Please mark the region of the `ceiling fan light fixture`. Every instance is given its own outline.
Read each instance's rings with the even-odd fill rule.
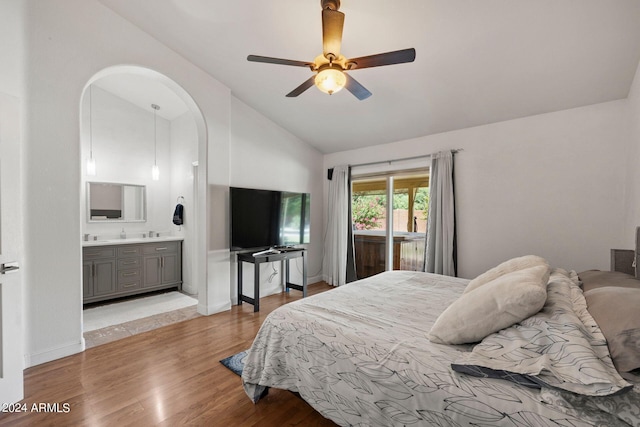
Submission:
[[[347,59],[340,53],[345,15],[338,10],[340,6],[340,0],[321,0],[322,10],[322,30],[323,48],[322,55],[318,55],[313,62],[308,62],[286,59],[253,55],[247,55],[247,61],[302,67],[306,67],[317,74],[309,77],[301,84],[285,96],[289,98],[297,97],[314,85],[320,90],[330,95],[339,91],[344,87],[361,101],[373,95],[366,88],[345,72],[350,70],[376,67],[411,62],[415,61],[415,49],[412,48]]]
[[[317,88],[323,92],[330,95],[340,91],[346,84],[346,76],[343,71],[336,68],[329,67],[319,71],[315,77],[314,81]]]

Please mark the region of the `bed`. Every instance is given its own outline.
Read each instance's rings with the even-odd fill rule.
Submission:
[[[640,426],[640,387],[631,374],[623,378],[617,372],[608,353],[606,342],[598,326],[588,312],[577,274],[555,269],[549,277],[545,306],[540,312],[513,326],[490,334],[479,343],[457,345],[433,343],[428,337],[434,324],[445,309],[464,296],[469,280],[418,272],[398,271],[387,272],[282,306],[267,317],[246,357],[242,378],[246,393],[255,403],[272,387],[296,392],[322,415],[340,425],[382,426],[399,425],[424,426]],[[500,354],[494,358],[486,355],[498,349]],[[536,354],[536,365],[531,363],[531,354]]]

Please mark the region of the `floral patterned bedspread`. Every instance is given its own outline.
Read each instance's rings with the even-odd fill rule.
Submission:
[[[596,407],[574,406],[563,399],[562,404],[544,400],[540,390],[524,387],[502,379],[478,378],[455,372],[451,368],[451,363],[464,353],[471,350],[471,346],[450,346],[431,343],[426,336],[439,314],[463,292],[468,280],[418,272],[395,271],[387,272],[285,305],[269,315],[262,326],[246,358],[242,378],[245,391],[255,403],[269,386],[296,392],[321,414],[340,425],[383,426],[407,425],[414,426],[555,426],[608,426],[629,425],[618,418]]]

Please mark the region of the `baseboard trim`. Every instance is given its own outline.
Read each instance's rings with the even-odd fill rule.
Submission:
[[[231,309],[231,305],[230,301],[225,303],[221,303],[214,305],[209,305],[209,306],[202,304],[198,303],[197,308],[198,313],[206,316],[230,310]]]
[[[39,352],[24,355],[24,362],[25,368],[31,367],[45,363],[82,352],[85,348],[84,340],[82,337],[79,341],[52,348]]]
[[[197,287],[193,287],[192,285],[188,284],[186,284],[183,282],[181,290],[182,292],[187,294],[191,296],[195,296],[197,297],[198,290]]]
[[[310,277],[307,280],[308,285],[309,284],[313,284],[319,282],[325,281],[326,282],[323,275],[316,275],[318,276]]]

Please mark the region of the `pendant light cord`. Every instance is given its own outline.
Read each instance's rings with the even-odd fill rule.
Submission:
[[[92,153],[92,85],[90,85],[89,97],[90,107],[89,115],[90,125],[90,159],[92,159],[93,158]]]
[[[150,105],[154,110],[154,165],[157,166],[157,112],[160,108],[158,105],[154,104]]]

